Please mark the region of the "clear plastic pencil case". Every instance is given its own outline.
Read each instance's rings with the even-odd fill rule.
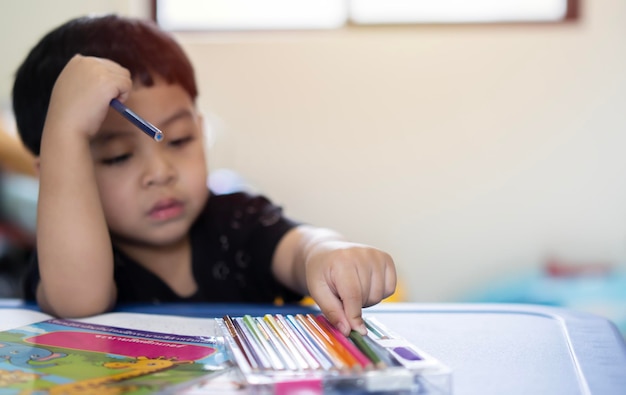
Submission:
[[[239,367],[248,384],[250,394],[331,394],[336,393],[451,394],[451,372],[446,366],[405,339],[393,333],[373,317],[363,317],[369,332],[363,337],[353,330],[348,338],[342,334],[329,323],[323,315],[303,314],[287,315],[267,314],[263,316],[226,317],[217,320],[232,358]]]

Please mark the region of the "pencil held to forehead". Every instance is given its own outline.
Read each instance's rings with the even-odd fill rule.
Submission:
[[[132,123],[156,141],[159,142],[164,138],[163,132],[150,123],[145,120],[139,116],[127,107],[117,99],[111,99],[110,106]]]

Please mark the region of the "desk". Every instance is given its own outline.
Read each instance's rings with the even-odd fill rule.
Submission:
[[[581,394],[615,395],[626,393],[626,343],[613,324],[597,316],[565,309],[531,305],[477,304],[424,304],[400,303],[396,304],[381,304],[364,310],[365,314],[376,317],[389,328],[440,360],[452,369],[453,394],[458,395],[480,395],[524,394],[570,395]],[[209,304],[152,306],[130,305],[119,307],[117,311],[180,315],[198,317],[220,317],[227,313],[232,315],[301,312],[307,309],[296,306],[287,307]],[[0,310],[0,319],[11,312],[12,307],[24,307],[14,303]]]

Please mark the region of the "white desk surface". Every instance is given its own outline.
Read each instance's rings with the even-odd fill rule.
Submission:
[[[626,394],[626,343],[613,324],[601,317],[565,309],[531,305],[485,304],[432,304],[401,303],[397,304],[380,304],[365,310],[365,314],[375,317],[394,332],[404,337],[451,368],[453,395],[540,395],[567,395],[586,394],[609,395]],[[266,306],[204,304],[198,305],[132,306],[122,307],[119,311],[204,317],[219,317],[225,314],[236,315],[275,312]],[[0,330],[11,322],[16,325],[27,324],[25,316],[20,317],[20,303],[0,302]]]

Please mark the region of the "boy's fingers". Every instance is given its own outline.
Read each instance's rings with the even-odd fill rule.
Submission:
[[[361,316],[362,312],[362,307],[365,301],[364,296],[365,298],[369,295],[363,295],[364,284],[361,284],[361,279],[358,273],[356,271],[352,274],[344,273],[341,283],[336,285],[338,296],[342,304],[342,311],[348,322],[349,327],[347,331],[341,331],[348,336],[350,329],[353,329],[364,335],[367,332]],[[369,283],[364,285],[369,288]]]
[[[350,326],[344,312],[342,303],[329,288],[327,288],[320,292],[316,295],[312,295],[325,316],[329,321],[332,324],[343,333],[347,335],[350,331]]]
[[[341,331],[346,335],[348,335],[350,331],[349,329],[353,329],[359,332],[360,334],[365,335],[367,332],[362,316],[362,303],[363,305],[362,297],[360,293],[360,288],[359,287],[356,294],[352,291],[346,291],[345,295],[340,294],[343,307],[343,312],[348,321],[349,327],[347,331]]]

